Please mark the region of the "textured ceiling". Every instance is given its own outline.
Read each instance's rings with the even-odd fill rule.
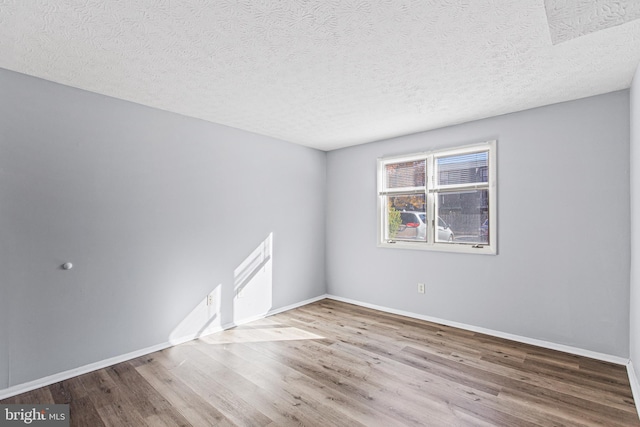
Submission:
[[[261,1],[163,0],[0,0],[0,67],[87,90],[325,150],[353,145],[626,88],[640,59],[640,1],[574,0],[373,0]]]
[[[640,17],[640,1],[634,0],[621,1],[599,0],[545,0],[551,38],[555,44],[601,30],[626,23]]]

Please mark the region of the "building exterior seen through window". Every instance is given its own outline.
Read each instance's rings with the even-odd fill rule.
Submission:
[[[495,254],[497,245],[496,213],[496,187],[495,140],[481,144],[426,153],[378,159],[378,189],[379,245],[389,247],[483,253]]]

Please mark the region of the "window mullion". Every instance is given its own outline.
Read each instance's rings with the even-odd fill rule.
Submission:
[[[471,190],[486,189],[490,188],[489,183],[474,183],[472,184],[458,184],[442,186],[438,186],[434,188],[429,189],[430,192],[447,192],[456,191]]]
[[[427,237],[427,243],[432,244],[435,242],[435,205],[436,199],[432,191],[432,190],[436,183],[435,179],[434,160],[434,155],[429,155],[426,160],[426,174],[427,196],[426,195],[427,203],[427,228],[428,232]]]
[[[425,188],[424,186],[422,187],[416,187],[408,189],[389,189],[382,191],[378,192],[380,196],[394,195],[407,194],[420,194],[425,193]]]

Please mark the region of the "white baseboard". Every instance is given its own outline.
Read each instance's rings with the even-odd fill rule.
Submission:
[[[427,321],[479,333],[545,348],[595,359],[621,365],[628,365],[629,359],[579,348],[531,338],[489,329],[442,319],[376,305],[332,295],[326,295],[327,298],[381,311]]]
[[[268,311],[266,314],[262,315],[254,316],[224,325],[224,329],[228,329],[232,327],[238,326],[273,315],[307,305],[320,300],[328,298],[328,294],[323,294],[323,295],[305,300],[300,302],[289,305]]]
[[[541,340],[516,335],[433,317],[376,305],[328,294],[326,294],[272,310],[265,314],[226,324],[202,334],[193,334],[177,338],[173,340],[121,355],[48,376],[0,390],[0,400],[94,371],[158,351],[211,334],[312,303],[327,298],[381,311],[449,326],[546,348],[626,366],[634,398],[640,414],[640,385],[629,359]]]
[[[323,293],[323,295],[316,297],[308,299],[304,301],[293,304],[269,311],[268,316],[274,315],[283,312],[288,311],[300,307],[310,304],[314,302],[329,298],[329,295]]]
[[[117,356],[82,366],[24,383],[0,390],[0,400],[43,387],[65,380],[101,369],[174,346],[205,336],[243,324],[312,303],[327,298],[327,295],[321,295],[301,302],[271,310],[263,315],[256,316],[220,326],[201,334],[192,334],[176,338],[169,341]]]
[[[632,393],[637,411],[640,417],[640,383],[638,382],[638,378],[635,372],[632,361],[630,360],[627,365],[627,370]]]
[[[110,358],[48,376],[0,390],[0,400],[39,388],[74,377],[97,370],[151,353],[162,350],[172,345],[166,342],[139,350]]]

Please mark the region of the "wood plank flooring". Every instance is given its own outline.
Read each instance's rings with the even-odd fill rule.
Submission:
[[[0,403],[70,403],[71,425],[84,427],[125,426],[415,426],[640,426],[625,367],[364,308],[331,300],[318,302],[248,324],[4,400]]]

